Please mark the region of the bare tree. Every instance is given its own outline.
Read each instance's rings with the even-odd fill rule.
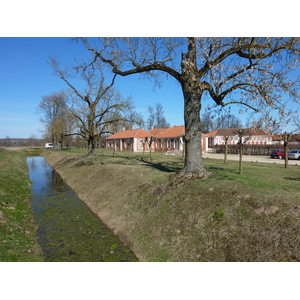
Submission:
[[[170,125],[166,120],[164,113],[163,107],[161,103],[155,103],[155,105],[154,107],[150,106],[149,105],[147,111],[148,109],[149,116],[147,122],[147,126],[148,130],[150,130],[154,128],[170,128]]]
[[[56,74],[67,84],[70,89],[69,97],[71,104],[68,108],[70,113],[77,121],[77,131],[72,133],[72,135],[79,135],[86,139],[88,146],[88,156],[94,155],[96,140],[100,138],[103,134],[112,132],[112,124],[120,122],[121,120],[132,121],[127,119],[123,114],[125,112],[132,111],[134,107],[131,98],[124,99],[113,87],[116,75],[114,75],[109,85],[105,85],[105,78],[100,64],[88,65],[82,63],[74,67],[77,75],[81,78],[85,85],[85,89],[81,90],[81,91],[74,86],[69,79],[71,76],[70,71],[61,69],[56,59],[52,58],[51,59],[50,63]]]
[[[203,133],[207,133],[215,130],[218,129],[215,125],[214,119],[213,118],[210,112],[207,111],[201,115],[201,129]]]
[[[223,107],[233,104],[241,105],[244,109],[263,112],[267,116],[271,109],[277,109],[281,115],[285,114],[285,104],[282,98],[283,93],[293,101],[298,100],[298,90],[299,82],[298,78],[292,78],[289,74],[299,63],[299,38],[267,38],[251,37],[243,38],[239,37],[233,38],[195,38],[191,37],[186,39],[182,38],[116,38],[82,39],[88,50],[94,54],[94,63],[99,59],[107,64],[115,74],[126,76],[139,73],[148,74],[157,80],[161,79],[160,74],[164,73],[173,77],[180,83],[184,97],[185,143],[186,151],[184,168],[177,175],[178,177],[197,178],[204,178],[211,175],[202,167],[200,111],[202,103],[202,98],[208,96],[213,100],[215,104]],[[181,54],[181,63],[179,63],[178,54]]]
[[[7,135],[5,138],[5,144],[6,146],[10,146],[11,144],[11,140],[9,136]]]
[[[205,133],[216,130],[216,129],[225,128],[240,128],[244,127],[240,119],[234,115],[230,113],[228,113],[223,110],[218,113],[214,113],[211,111],[207,111],[203,114],[201,116],[201,124],[202,132]]]
[[[150,162],[153,162],[152,153],[152,145],[156,138],[153,136],[149,137],[149,138],[147,137],[145,138],[147,143],[148,143],[149,150],[150,156]]]
[[[127,147],[128,154],[127,158],[130,159],[130,152],[134,151],[133,150],[133,145],[134,141],[133,138],[127,138],[126,140],[125,138],[125,142]]]
[[[170,128],[170,124],[166,121],[165,115],[164,117],[164,112],[163,107],[161,103],[155,103],[155,119],[154,128]]]
[[[251,134],[250,132],[246,132],[245,129],[239,129],[235,132],[238,136],[238,142],[237,142],[239,146],[239,174],[243,174],[242,163],[243,147],[245,142],[246,142],[251,138]]]
[[[293,124],[296,128],[297,129],[295,130],[300,132],[300,120],[299,116],[294,116],[293,120]]]
[[[291,139],[295,137],[295,135],[291,133],[285,132],[281,135],[281,137],[284,143],[285,160],[285,168],[289,167],[288,166],[288,155],[289,149],[288,145]]]
[[[147,121],[147,129],[150,130],[154,128],[155,120],[155,115],[154,108],[152,106],[148,106],[147,111],[149,114]]]
[[[228,143],[233,140],[233,137],[228,135],[224,135],[226,136],[223,136],[223,139],[225,143],[225,147],[224,158],[224,164],[227,164],[227,160],[228,148]]]
[[[59,92],[44,96],[42,96],[42,99],[39,104],[38,111],[43,114],[43,117],[40,119],[42,123],[44,123],[46,127],[46,135],[53,143],[55,150],[61,150],[64,137],[69,134],[73,124],[73,120],[71,120],[67,110],[67,101],[65,91]]]
[[[37,146],[37,139],[38,139],[36,134],[32,133],[29,137],[28,140],[28,144],[33,148],[35,146]]]

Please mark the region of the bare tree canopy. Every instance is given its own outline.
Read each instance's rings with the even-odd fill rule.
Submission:
[[[155,103],[154,109],[152,106],[148,106],[148,110],[149,116],[147,122],[147,129],[149,130],[153,128],[170,128],[170,125],[166,120],[164,113],[163,107],[161,103]]]
[[[161,73],[174,77],[181,85],[184,101],[184,114],[186,134],[185,139],[186,154],[184,168],[179,176],[202,178],[209,176],[202,165],[200,111],[203,97],[210,97],[216,105],[224,107],[233,104],[238,104],[246,110],[258,111],[267,113],[273,109],[277,109],[282,117],[286,112],[286,97],[291,101],[298,101],[299,77],[292,72],[299,66],[299,38],[253,38],[249,37],[217,38],[152,38],[116,38],[82,39],[88,49],[93,55],[93,63],[99,59],[108,65],[114,73],[123,76],[140,73],[149,74],[159,83]]]
[[[113,87],[116,75],[113,76],[109,85],[105,84],[105,79],[100,62],[92,65],[88,65],[82,61],[76,64],[70,69],[62,69],[56,59],[51,58],[50,63],[56,75],[60,77],[65,82],[69,88],[67,95],[68,101],[68,112],[71,119],[76,120],[76,126],[69,135],[79,135],[87,141],[88,145],[88,155],[93,155],[95,148],[96,140],[106,133],[112,133],[118,127],[130,124],[141,121],[141,117],[134,111],[134,106],[131,97],[124,99],[122,95]],[[76,83],[83,88],[76,87],[72,82],[76,78],[81,78],[81,85]]]
[[[45,134],[48,139],[51,139],[54,145],[54,149],[61,150],[64,137],[68,135],[71,131],[75,120],[70,117],[67,107],[67,100],[65,92],[61,91],[48,95],[42,96],[42,99],[39,104],[38,111],[44,115],[41,119],[41,122],[45,124]]]
[[[242,128],[243,126],[242,122],[239,118],[234,115],[229,113],[229,114],[225,113],[225,114],[221,113],[218,115],[213,115],[209,112],[205,112],[205,113],[201,115],[201,128],[203,133],[205,133],[213,131],[217,129],[224,128]]]

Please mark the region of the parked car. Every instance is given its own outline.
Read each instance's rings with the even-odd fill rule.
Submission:
[[[280,158],[285,158],[285,154],[284,150],[280,149],[279,149],[272,151],[271,156],[270,154],[271,158],[277,158],[282,159]]]
[[[288,154],[288,159],[299,159],[300,161],[300,150],[292,150],[294,151],[290,151]]]
[[[45,146],[45,148],[53,148],[53,144],[51,143],[46,143]]]

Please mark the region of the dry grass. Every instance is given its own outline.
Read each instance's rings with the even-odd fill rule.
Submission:
[[[154,164],[149,163],[147,155],[132,154],[131,159],[126,159],[127,153],[117,153],[115,158],[110,152],[91,158],[84,158],[79,151],[59,152],[46,151],[45,157],[52,166],[57,169],[75,191],[126,244],[134,251],[141,261],[300,261],[300,224],[299,220],[300,212],[299,166],[290,166],[287,170],[282,166],[268,164],[244,163],[244,175],[237,174],[239,162],[231,162],[227,165],[217,160],[204,160],[204,166],[215,175],[211,178],[187,183],[176,188],[169,185],[169,176],[181,168],[181,159],[177,157],[166,157],[158,153],[154,153]]]

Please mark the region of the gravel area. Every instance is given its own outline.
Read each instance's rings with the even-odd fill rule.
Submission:
[[[284,166],[285,161],[284,159],[270,158],[269,156],[249,155],[243,155],[243,161],[248,161],[253,162],[264,163],[283,164]],[[208,153],[203,153],[202,155],[204,159],[205,158],[220,159],[224,160],[224,154]],[[237,154],[228,154],[227,156],[227,160],[233,160],[238,161],[239,159],[239,155]],[[300,165],[300,160],[290,160],[288,161],[289,165]]]

